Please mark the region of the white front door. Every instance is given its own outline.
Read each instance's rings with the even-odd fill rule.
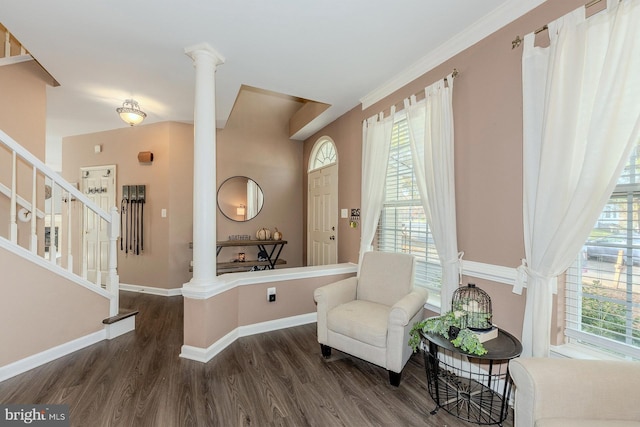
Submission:
[[[311,172],[308,176],[308,206],[307,265],[311,266],[333,264],[337,263],[337,257],[338,187],[337,163]]]
[[[109,241],[108,224],[91,210],[84,207],[83,218],[83,257],[82,261],[83,271],[83,277],[96,284],[105,285],[108,272]],[[116,167],[112,166],[89,167],[81,168],[81,191],[91,200],[108,213],[112,207],[116,205],[116,190],[115,183]]]

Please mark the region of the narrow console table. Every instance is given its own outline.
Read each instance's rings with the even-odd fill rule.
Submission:
[[[286,264],[285,260],[279,258],[283,248],[287,241],[285,240],[227,240],[227,241],[217,241],[217,255],[219,255],[222,249],[226,247],[241,247],[256,246],[258,250],[265,253],[267,260],[262,261],[256,260],[235,261],[227,262],[217,262],[217,266],[218,270],[245,271],[254,267],[260,270],[274,269],[276,265],[281,265]]]
[[[477,424],[497,424],[501,426],[507,417],[508,407],[512,384],[508,369],[508,361],[520,355],[522,351],[522,346],[518,339],[500,328],[497,337],[484,343],[487,354],[480,356],[464,353],[441,335],[421,333],[426,348],[424,355],[429,394],[438,406],[430,413],[434,414],[441,408],[460,419]]]

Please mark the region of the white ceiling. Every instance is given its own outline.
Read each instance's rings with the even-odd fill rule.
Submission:
[[[0,20],[61,85],[47,89],[47,139],[124,127],[114,110],[127,98],[135,98],[148,116],[145,123],[173,120],[192,123],[195,75],[191,59],[183,53],[185,48],[206,42],[227,59],[216,71],[217,124],[224,126],[242,84],[328,104],[332,107],[296,137],[305,138],[365,100],[374,100],[416,77],[536,6],[545,0],[384,0],[326,0],[313,2],[302,0],[89,0],[66,0],[62,2],[35,0],[0,0]]]

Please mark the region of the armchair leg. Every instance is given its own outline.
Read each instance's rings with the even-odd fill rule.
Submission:
[[[322,344],[320,344],[321,348],[322,356],[326,359],[330,357],[332,348],[329,346]]]
[[[402,372],[398,373],[392,371],[388,371],[389,373],[389,379],[390,385],[397,387],[399,386],[401,379],[401,373]]]

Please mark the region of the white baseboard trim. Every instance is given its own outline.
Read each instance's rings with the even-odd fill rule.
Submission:
[[[182,295],[182,288],[171,288],[173,289],[160,288],[120,283],[119,288],[123,291],[136,292],[169,297],[174,296],[178,296]]]
[[[135,316],[131,316],[114,323],[105,325],[103,329],[85,336],[76,339],[22,359],[4,366],[0,367],[0,382],[45,364],[106,339],[113,339],[131,331],[135,330]]]
[[[260,323],[239,327],[230,332],[207,348],[202,348],[186,345],[182,345],[181,350],[180,357],[204,363],[208,362],[236,340],[241,337],[302,325],[315,322],[317,321],[317,313],[314,312]]]
[[[181,346],[181,352],[179,356],[183,358],[192,360],[203,363],[206,363],[222,351],[231,344],[238,338],[238,329],[233,330],[207,348],[202,348],[186,345]]]
[[[317,322],[317,312],[311,313],[273,320],[250,325],[242,326],[238,327],[239,333],[239,337],[243,337],[266,332],[312,323]]]
[[[103,340],[107,337],[106,328],[101,330],[79,338],[57,346],[9,364],[4,366],[0,367],[0,382],[52,361],[69,354],[94,344]]]

